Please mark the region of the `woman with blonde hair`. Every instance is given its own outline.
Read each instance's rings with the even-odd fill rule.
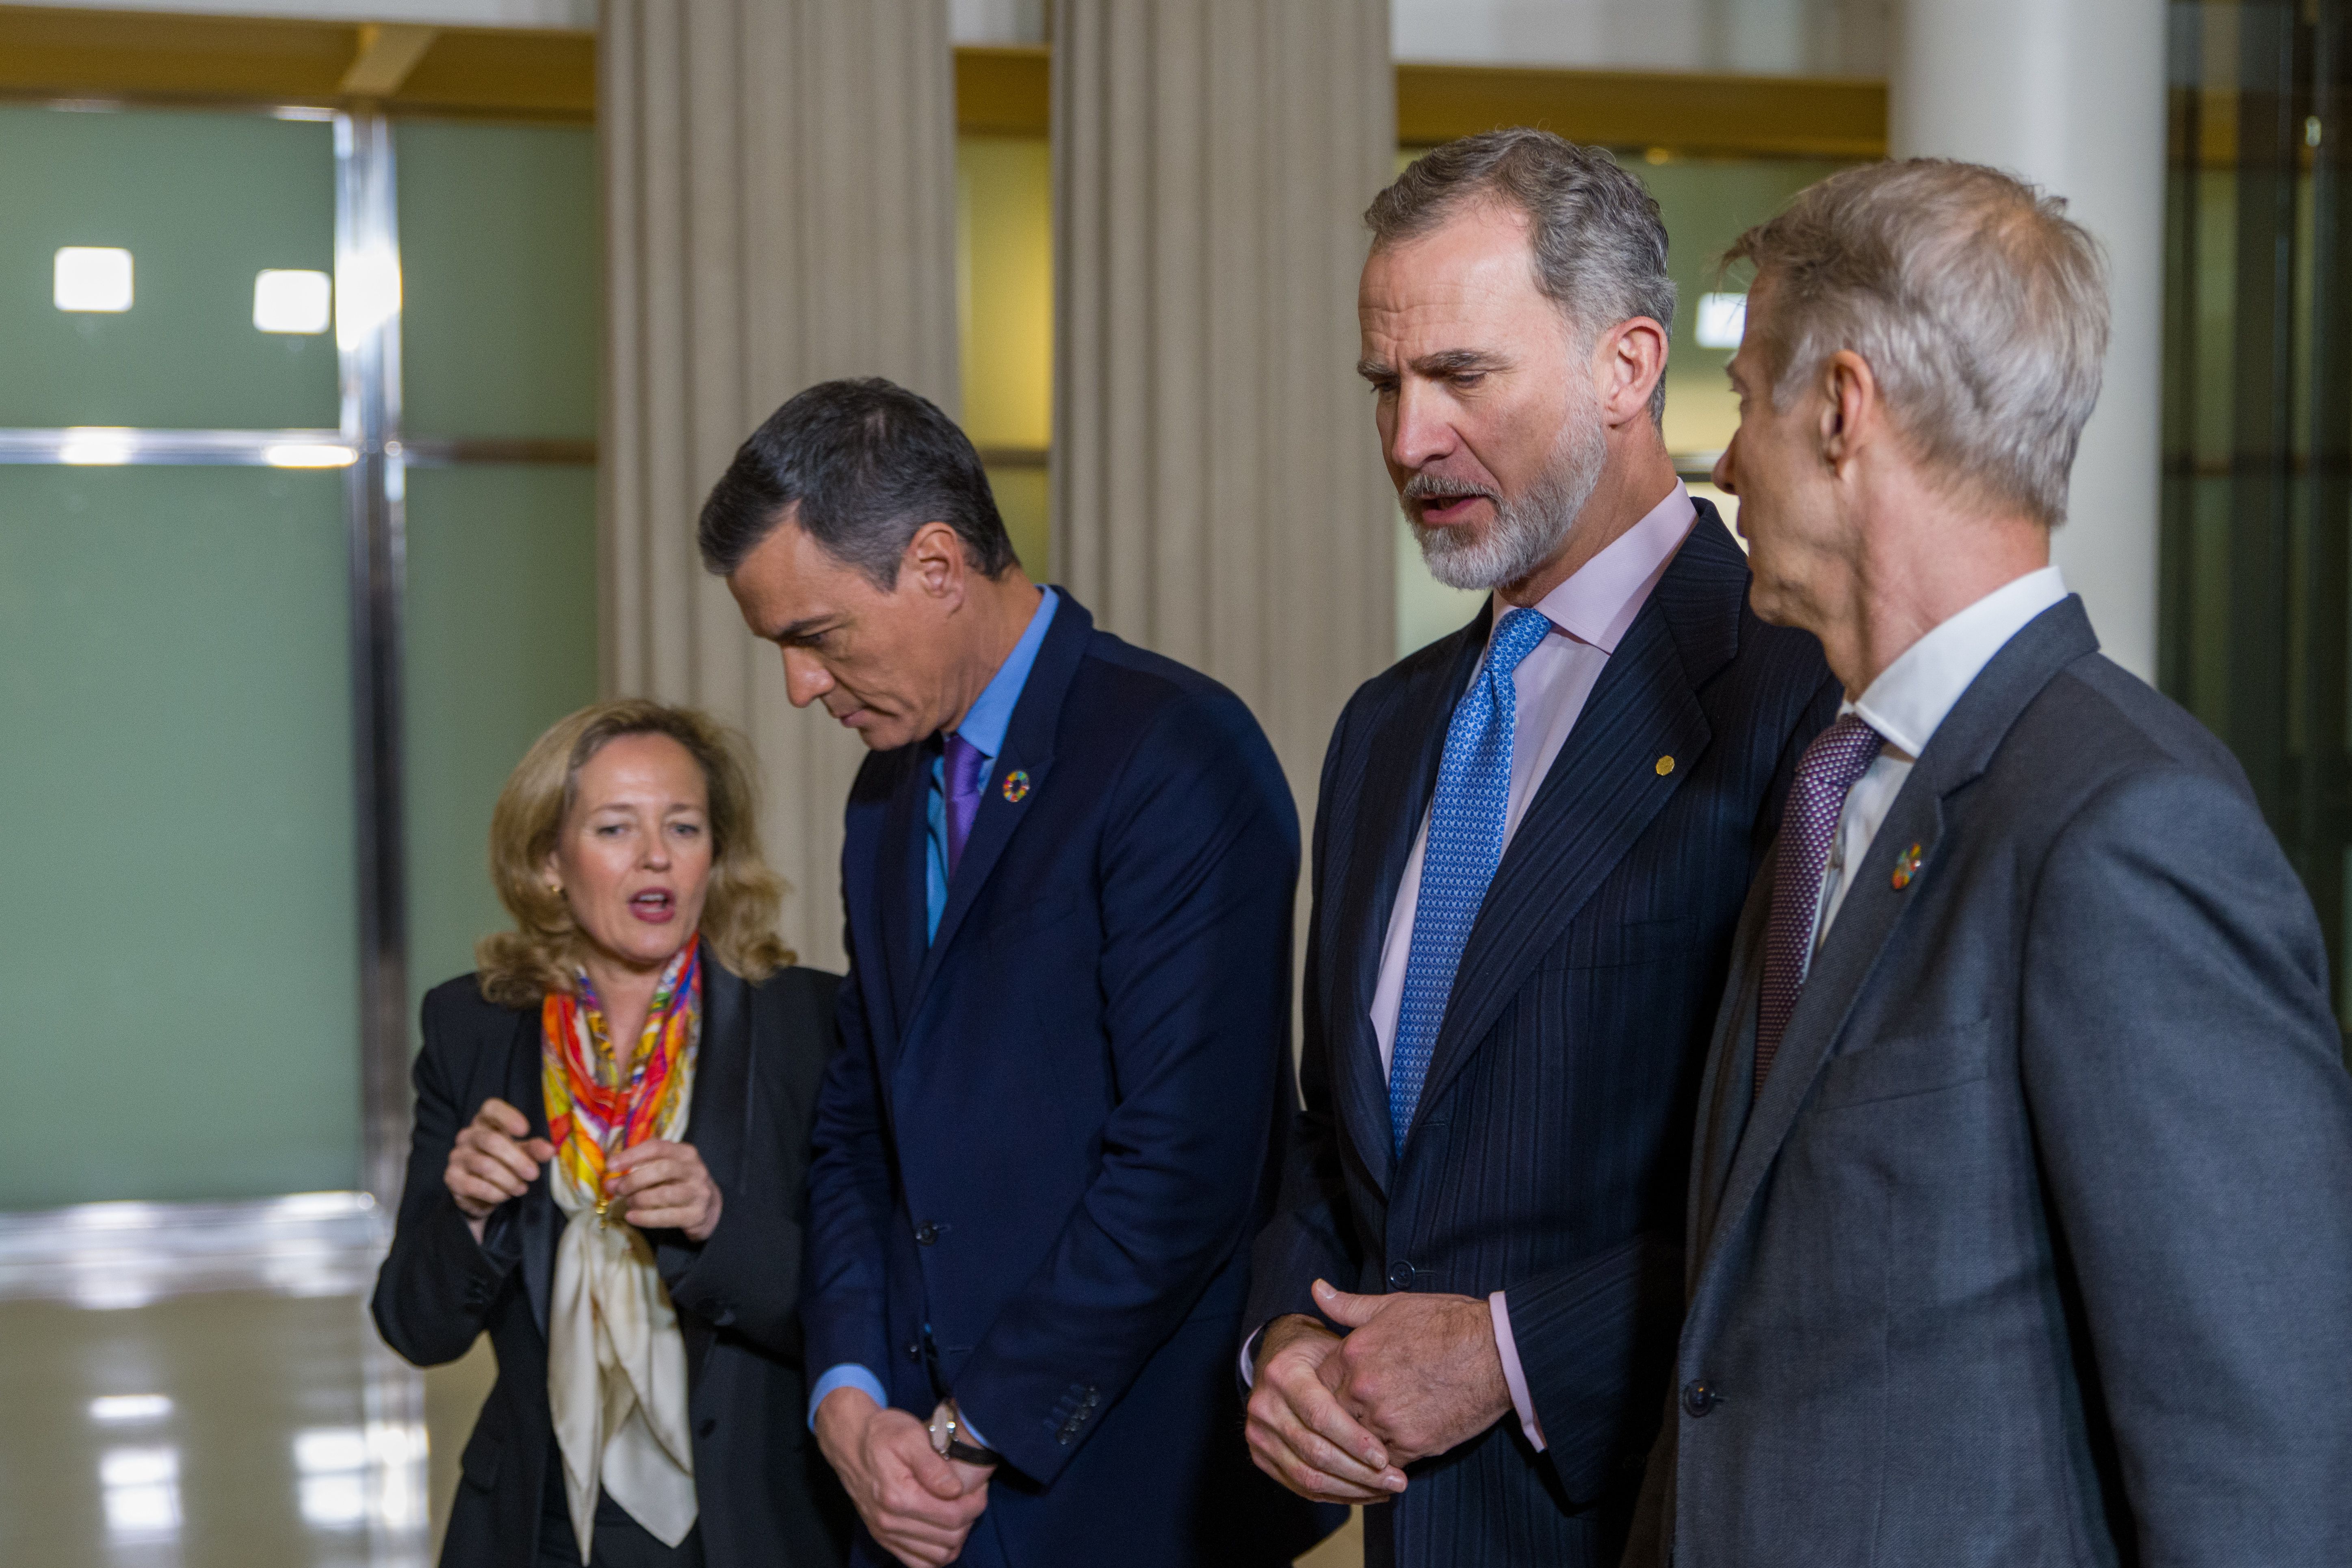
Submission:
[[[425,1000],[412,1152],[394,1237],[373,1303],[386,1342],[420,1366],[454,1361],[488,1331],[499,1373],[465,1452],[441,1560],[446,1568],[593,1563],[599,1568],[772,1568],[840,1563],[845,1552],[846,1504],[807,1437],[796,1314],[803,1189],[814,1089],[834,1037],[835,975],[794,966],[773,928],[783,887],[760,856],[751,777],[738,740],[698,711],[626,700],[575,711],[541,736],[509,778],[492,814],[490,869],[515,927],[478,945],[478,972],[437,986]]]

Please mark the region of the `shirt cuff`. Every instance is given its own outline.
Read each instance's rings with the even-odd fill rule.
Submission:
[[[970,1419],[969,1415],[958,1402],[958,1424],[964,1436],[979,1447],[993,1450],[993,1446],[990,1444]]]
[[[1244,1389],[1254,1389],[1255,1353],[1265,1329],[1262,1326],[1245,1340],[1241,1350],[1239,1370]]]
[[[858,1389],[867,1394],[878,1406],[888,1407],[889,1400],[881,1380],[868,1368],[857,1363],[840,1363],[827,1370],[814,1385],[808,1401],[807,1420],[810,1430],[814,1431],[817,1410],[826,1397],[843,1387]]]
[[[1488,1300],[1495,1339],[1507,1386],[1525,1436],[1538,1453],[1545,1450],[1547,1445],[1531,1397],[1511,1330],[1504,1290],[1490,1294]]]

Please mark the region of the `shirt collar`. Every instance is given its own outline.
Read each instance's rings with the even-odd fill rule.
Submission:
[[[1612,654],[1696,521],[1696,507],[1685,485],[1678,479],[1670,493],[1641,520],[1539,601],[1534,607],[1549,620],[1556,630]],[[1498,626],[1506,609],[1497,602],[1495,624]]]
[[[2053,565],[2022,575],[1948,618],[1914,643],[1874,680],[1858,700],[1843,703],[1841,712],[1857,712],[1885,739],[1889,749],[1916,759],[1923,753],[1933,733],[1987,664],[2026,625],[2068,595],[2059,567]]]
[[[1023,634],[954,732],[991,760],[1000,754],[1013,713],[1055,610],[1058,596],[1052,587],[1044,587],[1039,603]]]

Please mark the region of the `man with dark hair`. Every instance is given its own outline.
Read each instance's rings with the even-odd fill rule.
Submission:
[[[1013,556],[975,452],[936,406],[887,381],[814,385],[785,404],[746,443],[704,507],[699,542],[757,635],[780,646],[792,701],[821,704],[872,749],[849,801],[842,874],[851,969],[840,996],[841,1043],[819,1093],[810,1179],[803,1305],[814,1431],[860,1511],[860,1562],[1285,1564],[1338,1521],[1256,1476],[1238,1442],[1229,1363],[1247,1287],[1247,1240],[1266,1212],[1277,1126],[1289,1110],[1289,937],[1298,850],[1295,810],[1273,752],[1242,702],[1207,678],[1104,634],[1068,595],[1033,584]]]
[[[1603,153],[1531,131],[1471,137],[1423,156],[1375,201],[1359,304],[1363,357],[1388,465],[1433,572],[1447,584],[1492,591],[1478,619],[1363,686],[1342,715],[1327,757],[1317,817],[1300,1121],[1278,1217],[1259,1240],[1244,1373],[1255,1380],[1246,1431],[1258,1464],[1307,1497],[1364,1502],[1372,1563],[1615,1565],[1670,1362],[1680,1302],[1683,1198],[1696,1082],[1732,930],[1797,756],[1835,705],[1817,643],[1757,621],[1743,556],[1711,507],[1680,484],[1657,426],[1674,297],[1655,204]]]

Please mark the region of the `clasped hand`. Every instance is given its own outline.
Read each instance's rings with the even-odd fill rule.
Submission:
[[[1263,1336],[1245,1431],[1255,1464],[1287,1488],[1315,1500],[1363,1503],[1385,1500],[1406,1488],[1405,1465],[1450,1449],[1485,1430],[1512,1408],[1486,1301],[1432,1292],[1352,1296],[1318,1279],[1313,1293],[1323,1314],[1351,1331],[1343,1340],[1314,1319],[1296,1314],[1270,1323]]]
[[[969,1531],[985,1510],[992,1468],[963,1464],[934,1452],[926,1425],[907,1411],[878,1405],[866,1392],[841,1387],[829,1394],[816,1412],[815,1428],[820,1446],[876,1541],[903,1563],[918,1568],[940,1568],[959,1557]]]
[[[621,1216],[640,1228],[677,1228],[696,1243],[709,1239],[719,1220],[724,1200],[698,1152],[691,1144],[651,1139],[624,1151],[608,1163],[605,1178],[606,1195],[620,1206]],[[520,1110],[499,1099],[486,1099],[473,1121],[457,1134],[445,1173],[445,1184],[478,1242],[483,1237],[487,1218],[499,1205],[523,1195],[555,1150],[547,1139],[530,1136],[530,1122]]]

